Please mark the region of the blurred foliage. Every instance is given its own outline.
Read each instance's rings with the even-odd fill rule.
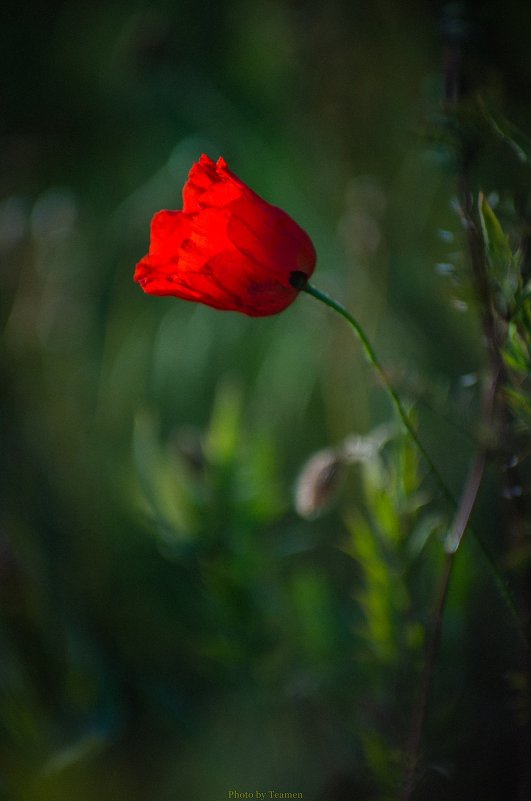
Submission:
[[[489,261],[507,375],[502,484],[494,468],[488,472],[473,522],[516,597],[524,600],[530,553],[525,506],[529,419],[529,298],[530,22],[525,2],[450,4],[289,0],[82,3],[57,0],[47,4],[10,4],[0,35],[3,112],[0,121],[0,259],[2,499],[0,517],[0,799],[8,801],[223,799],[229,790],[299,792],[316,801],[396,798],[451,511],[412,445],[393,423],[390,405],[345,326],[305,296],[279,317],[254,320],[171,299],[144,296],[131,280],[135,263],[147,250],[150,216],[160,208],[178,208],[186,171],[202,152],[226,157],[232,169],[264,197],[289,211],[311,234],[320,256],[315,280],[353,310],[368,330],[430,453],[458,497],[472,456],[485,434],[479,422],[480,386],[486,359],[456,199],[456,163],[463,140],[474,150],[473,186]],[[470,537],[459,554],[448,599],[425,740],[420,792],[431,799],[512,798],[522,777],[529,722],[528,679],[519,636],[481,551]],[[354,436],[373,446],[342,464],[336,500],[310,521],[296,515],[293,494],[299,472],[312,456]],[[473,92],[456,113],[441,104],[456,39],[468,56],[462,70]]]

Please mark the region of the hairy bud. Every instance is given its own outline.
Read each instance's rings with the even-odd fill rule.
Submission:
[[[297,481],[295,492],[295,508],[300,516],[306,518],[313,518],[322,512],[328,505],[333,498],[341,483],[343,476],[345,463],[342,451],[331,449],[325,449],[314,454],[306,463],[302,469]]]
[[[341,444],[336,447],[320,450],[310,457],[300,472],[295,489],[295,508],[300,516],[309,519],[317,516],[325,509],[334,498],[340,486],[347,466],[356,463],[370,461],[390,438],[392,434],[392,428],[387,425],[380,425],[369,434],[364,436],[351,435],[345,438]]]

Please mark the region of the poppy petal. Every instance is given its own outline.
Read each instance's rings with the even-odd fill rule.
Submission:
[[[202,197],[212,186],[220,182],[221,178],[217,175],[216,165],[207,155],[203,154],[198,162],[192,166],[183,190],[183,212],[189,214],[193,213],[198,211]]]
[[[191,170],[183,191],[183,211],[160,211],[152,219],[150,251],[137,265],[134,278],[148,294],[169,295],[206,304],[215,308],[242,312],[251,316],[263,316],[277,313],[291,304],[299,292],[290,281],[293,272],[300,272],[309,277],[315,268],[316,254],[310,238],[284,211],[267,203],[230,171],[222,157],[216,163],[204,154]]]

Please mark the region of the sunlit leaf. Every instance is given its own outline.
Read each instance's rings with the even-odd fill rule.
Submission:
[[[531,165],[531,139],[525,134],[515,125],[500,115],[495,115],[487,109],[483,101],[480,104],[483,112],[491,127],[494,132],[512,151],[521,162],[527,165]]]
[[[526,340],[522,333],[520,332],[515,322],[510,322],[508,326],[506,343],[502,353],[505,363],[511,368],[523,373],[528,374],[531,369],[531,355],[529,343],[529,339]]]
[[[241,433],[242,419],[242,395],[239,387],[233,380],[225,379],[218,385],[206,440],[206,446],[210,457],[213,462],[219,464],[229,464],[234,460],[238,446],[242,439]]]
[[[491,267],[498,274],[505,273],[508,269],[512,260],[512,251],[507,237],[496,215],[484,194],[480,192],[478,202],[483,238],[488,259]]]
[[[161,446],[156,421],[149,413],[142,411],[137,414],[133,434],[133,451],[138,478],[143,491],[145,500],[154,515],[161,532],[182,536],[193,528],[192,515],[192,499],[187,489],[185,476],[180,474],[177,464]]]
[[[528,394],[521,390],[511,387],[505,387],[505,395],[514,413],[522,422],[526,426],[531,426],[531,399]]]

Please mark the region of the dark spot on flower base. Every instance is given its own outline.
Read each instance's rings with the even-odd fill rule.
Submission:
[[[307,282],[308,278],[307,274],[301,271],[292,271],[290,274],[290,284],[295,288],[299,290],[303,289]]]

